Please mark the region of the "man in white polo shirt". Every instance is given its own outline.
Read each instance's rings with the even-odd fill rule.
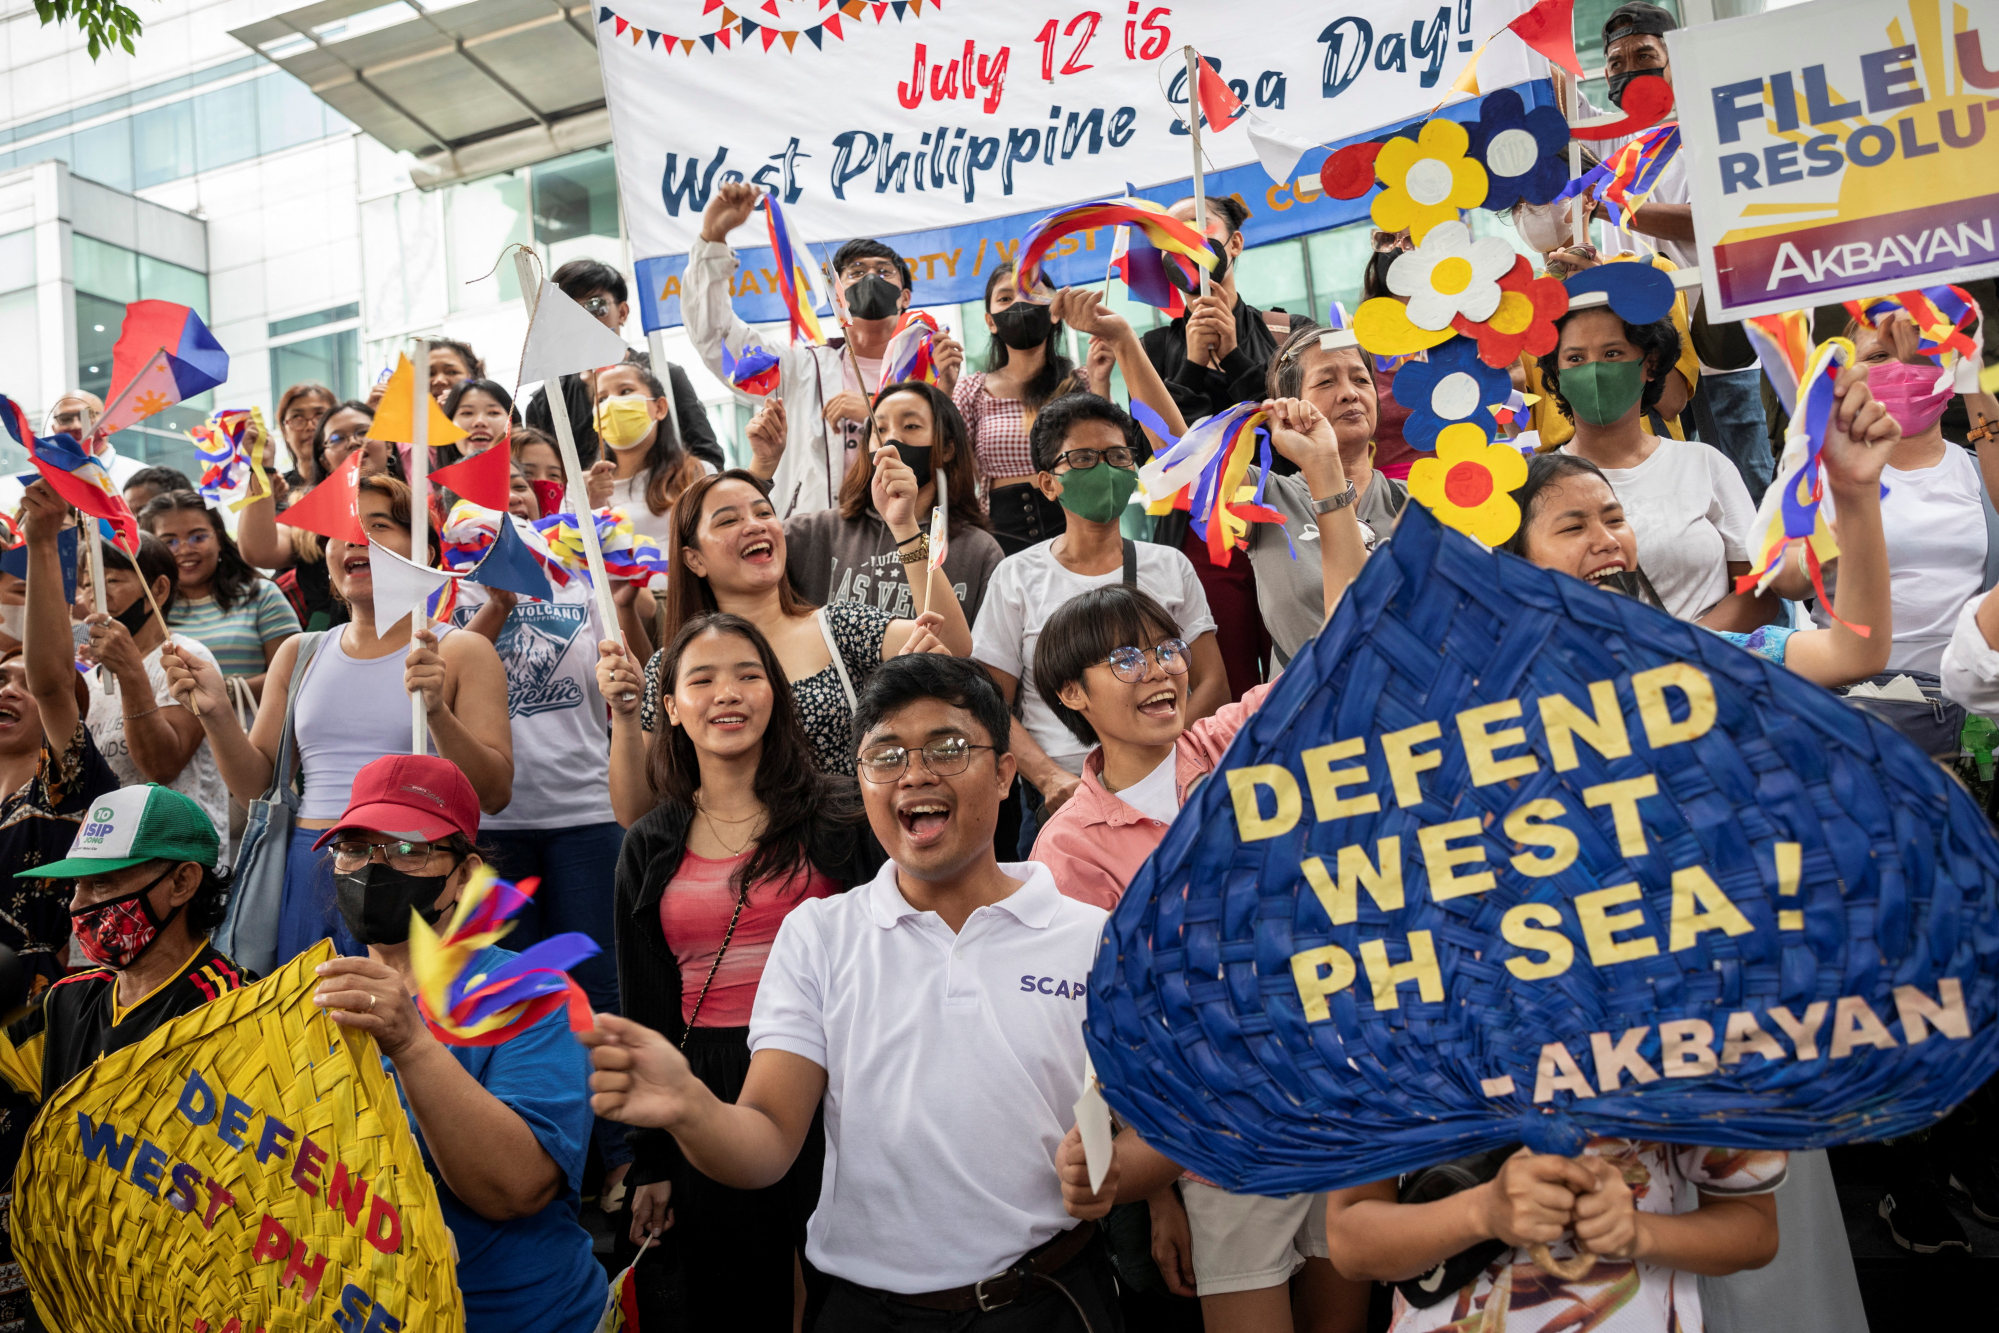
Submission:
[[[750,1026],[751,1068],[735,1105],[716,1100],[662,1036],[607,1014],[592,1032],[594,1109],[618,1121],[670,1130],[696,1169],[736,1189],[769,1186],[789,1168],[824,1097],[826,1154],[821,1200],[808,1225],[806,1257],[836,1281],[817,1325],[819,1333],[949,1327],[986,1333],[1107,1333],[1122,1328],[1109,1263],[1092,1222],[1120,1197],[1141,1198],[1170,1182],[1178,1169],[1124,1133],[1100,1194],[1090,1195],[1071,1108],[1082,1091],[1084,986],[1106,913],[1063,896],[1039,863],[998,864],[991,849],[999,805],[1014,775],[1005,704],[984,669],[962,659],[926,654],[891,659],[861,689],[854,722],[868,821],[891,859],[874,881],[832,898],[805,902],[784,920],[763,972]]]

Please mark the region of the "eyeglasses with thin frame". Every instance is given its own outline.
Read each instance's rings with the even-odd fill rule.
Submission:
[[[371,438],[364,430],[348,433],[335,433],[327,435],[325,443],[329,449],[347,448],[358,449],[369,443]]]
[[[1058,467],[1065,463],[1073,470],[1080,471],[1096,467],[1100,461],[1121,469],[1131,469],[1136,467],[1136,457],[1128,447],[1119,446],[1107,450],[1087,449],[1073,449],[1058,455],[1054,461]]]
[[[295,409],[286,413],[282,420],[282,424],[288,427],[317,427],[327,414],[328,409]]]
[[[905,771],[912,753],[920,753],[928,770],[937,777],[955,776],[967,770],[973,751],[996,750],[994,746],[973,744],[962,737],[947,737],[929,743],[915,751],[899,745],[878,745],[862,751],[857,762],[862,776],[873,783],[886,783],[899,779]]]
[[[177,552],[184,545],[191,550],[207,547],[215,541],[213,531],[198,529],[183,536],[166,536],[159,538],[170,552]]]
[[[1162,672],[1170,677],[1187,674],[1190,665],[1189,648],[1186,642],[1177,638],[1168,638],[1148,649],[1128,645],[1115,648],[1104,661],[1119,679],[1129,683],[1139,683],[1149,674],[1146,659],[1149,654],[1158,664]]]
[[[594,317],[600,318],[613,310],[613,302],[602,296],[593,296],[582,302],[583,308]]]
[[[839,274],[843,280],[852,283],[871,275],[884,277],[894,281],[899,279],[898,267],[886,260],[876,261],[858,261],[850,265]]]
[[[425,871],[435,851],[450,850],[445,844],[416,841],[398,840],[376,843],[353,839],[341,839],[331,845],[335,870],[347,872],[357,871],[373,860],[381,860],[394,869],[405,873],[416,874]]]

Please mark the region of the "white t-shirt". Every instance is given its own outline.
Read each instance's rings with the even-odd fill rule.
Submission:
[[[974,910],[955,935],[936,913],[914,910],[899,891],[892,861],[873,880],[845,894],[802,902],[782,923],[762,973],[750,1024],[749,1049],[788,1051],[825,1069],[825,1159],[820,1200],[808,1224],[806,1254],[822,1272],[892,1293],[921,1293],[964,1285],[995,1274],[1075,1223],[1064,1211],[1054,1160],[1082,1090],[1085,985],[1107,913],[1061,895],[1046,867],[1032,862],[1000,866],[1022,886],[1001,902]]]
[[[1749,542],[1756,510],[1738,471],[1726,457],[1706,443],[1659,438],[1651,456],[1634,468],[1603,471],[1636,534],[1639,563],[1671,615],[1683,620],[1698,620],[1730,591],[1726,563],[1750,560]],[[1576,453],[1573,443],[1563,446],[1563,452]]]
[[[608,791],[608,710],[594,680],[598,637],[588,585],[580,578],[557,590],[554,601],[519,600],[503,626],[496,647],[507,674],[508,718],[512,734],[514,769],[511,803],[500,812],[483,818],[482,827],[499,830],[557,829],[614,822]],[[464,581],[452,623],[466,627],[488,599],[486,589]]]
[[[1987,539],[1979,475],[1973,454],[1946,440],[1944,457],[1933,467],[1908,471],[1885,466],[1881,477],[1888,490],[1880,505],[1890,570],[1893,633],[1887,670],[1939,674],[1944,652],[1962,608],[1977,594],[1983,582]],[[1813,621],[1823,629],[1833,624],[1825,607],[1813,606]],[[1829,496],[1825,505],[1829,522],[1836,518]]]
[[[89,709],[85,720],[95,745],[122,785],[141,785],[150,781],[135,765],[125,733],[124,706],[117,680],[108,669],[99,667],[84,674],[89,693]],[[206,737],[169,787],[195,800],[216,828],[221,844],[220,865],[231,863],[229,795]],[[183,707],[169,692],[165,670],[157,647],[146,654],[143,662],[152,690],[152,702],[166,708],[179,709]],[[199,641],[175,633],[170,639],[184,655],[214,664],[213,653]]]
[[[635,532],[656,542],[663,552],[667,547],[673,523],[673,510],[671,505],[665,513],[654,514],[646,502],[645,491],[651,472],[643,470],[630,477],[613,480],[607,506],[626,513]],[[705,460],[697,460],[704,475],[711,475],[717,470]]]
[[[1032,664],[1039,635],[1052,613],[1072,598],[1092,589],[1121,583],[1122,568],[1098,575],[1080,575],[1069,570],[1053,555],[1054,542],[1043,542],[1002,560],[994,570],[974,630],[973,658],[1018,679],[1023,725],[1054,762],[1069,772],[1078,775],[1089,749],[1057,719],[1033,683]],[[1177,549],[1144,541],[1136,542],[1137,586],[1160,603],[1179,627],[1179,636],[1190,644],[1216,629],[1201,583],[1189,559]]]
[[[1180,810],[1177,785],[1177,752],[1171,753],[1153,770],[1138,782],[1116,793],[1117,797],[1142,814],[1164,825],[1170,825]]]

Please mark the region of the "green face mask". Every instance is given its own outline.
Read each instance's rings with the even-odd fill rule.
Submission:
[[[1645,383],[1643,362],[1628,361],[1616,362],[1599,361],[1561,368],[1559,374],[1560,391],[1579,420],[1597,426],[1607,426],[1621,419],[1641,398]]]
[[[1083,470],[1072,469],[1061,474],[1062,492],[1058,498],[1061,506],[1083,519],[1098,522],[1113,522],[1119,519],[1136,489],[1138,480],[1136,472],[1101,462],[1097,466]]]

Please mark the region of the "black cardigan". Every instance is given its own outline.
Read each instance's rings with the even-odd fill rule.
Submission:
[[[660,921],[659,904],[665,887],[677,872],[685,851],[694,811],[687,805],[664,801],[627,829],[616,870],[614,923],[621,1010],[623,1016],[658,1031],[677,1045],[684,1039],[683,978]],[[840,824],[829,819],[816,821],[809,836],[807,855],[813,867],[844,890],[871,880],[887,858],[866,824]],[[660,1130],[634,1129],[627,1135],[636,1155],[629,1183],[634,1187],[667,1179],[679,1151],[670,1134]],[[824,781],[853,789],[855,778],[829,775]]]

